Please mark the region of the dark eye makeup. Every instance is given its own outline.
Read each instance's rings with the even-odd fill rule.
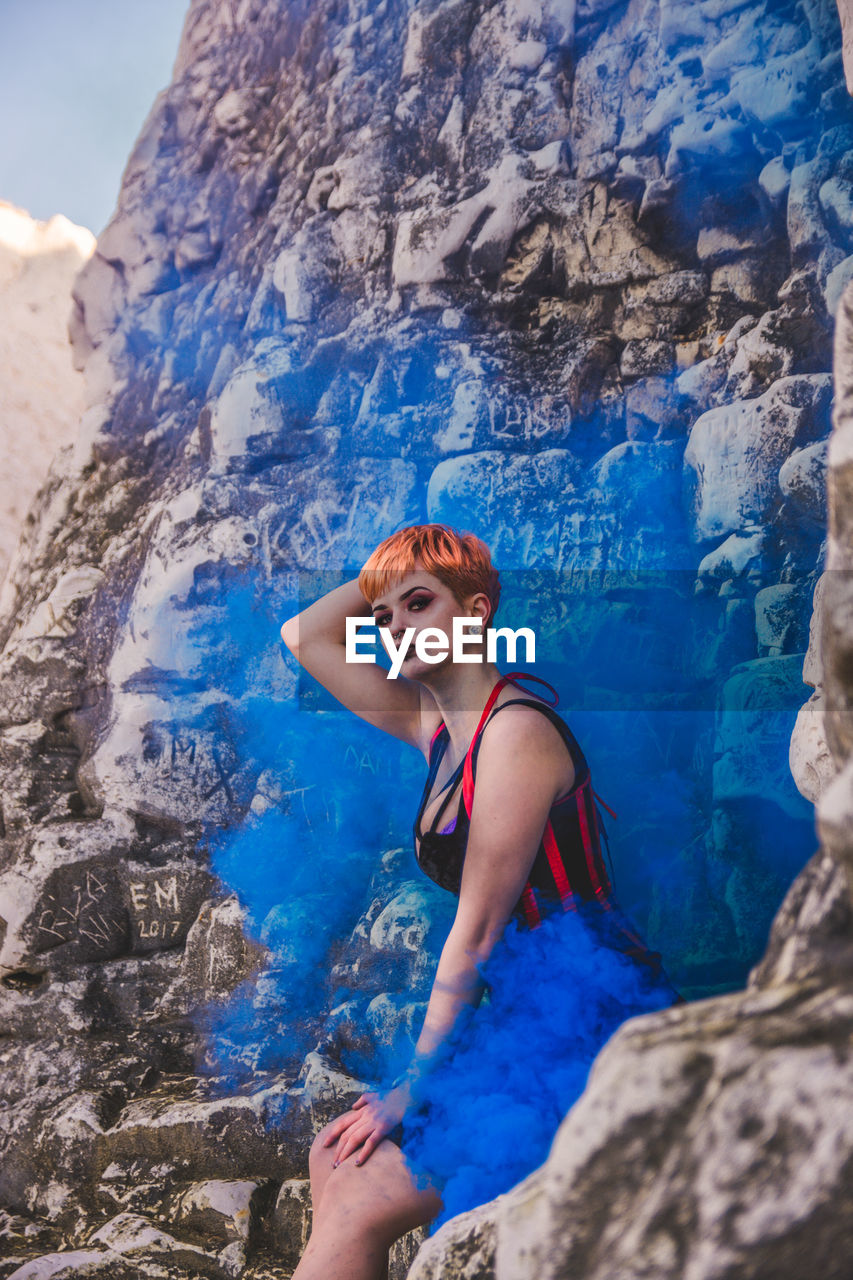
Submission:
[[[432,602],[433,597],[425,595],[423,596],[415,596],[409,599],[407,603],[407,608],[420,611]],[[377,626],[386,626],[390,621],[390,615],[386,613],[374,615],[374,621]]]

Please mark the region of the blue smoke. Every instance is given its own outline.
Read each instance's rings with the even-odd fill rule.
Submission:
[[[425,769],[422,758],[345,712],[285,654],[276,655],[279,622],[305,603],[247,579],[219,602],[193,640],[216,654],[217,681],[230,691],[229,741],[253,779],[242,821],[205,834],[204,847],[224,886],[237,893],[247,912],[249,934],[268,949],[264,973],[201,1017],[208,1036],[204,1068],[226,1089],[256,1083],[259,1071],[296,1078],[306,1053],[319,1046],[355,1078],[386,1083],[406,1064],[416,1039],[428,984],[414,991],[392,966],[368,971],[350,962],[363,946],[357,931],[375,899],[385,903],[402,880],[416,882],[420,875],[411,853],[411,822]],[[684,695],[682,710],[659,709],[635,676],[611,668],[608,648],[595,665],[596,639],[606,630],[607,602],[600,600],[596,619],[578,607],[573,639],[596,675],[584,686],[548,657],[533,669],[555,680],[564,713],[590,761],[595,788],[620,817],[601,811],[610,839],[619,901],[688,997],[736,985],[760,951],[766,925],[803,853],[802,828],[783,813],[770,793],[757,818],[751,802],[731,821],[740,842],[729,850],[741,867],[732,893],[733,867],[714,854],[710,798],[718,715],[706,684],[677,674],[670,680]],[[426,1083],[424,1106],[404,1125],[403,1148],[417,1175],[441,1180],[445,1220],[507,1189],[543,1162],[562,1118],[582,1091],[596,1053],[625,1018],[671,1004],[674,988],[619,953],[589,914],[551,918],[532,934],[511,925],[484,970],[489,992],[450,1056]],[[436,959],[453,910],[453,898],[433,889],[429,907],[437,925],[425,944]],[[650,671],[665,671],[673,613],[659,612],[660,649],[647,639],[643,651]],[[795,713],[771,707],[759,712],[778,739],[780,757]],[[539,607],[545,610],[569,594],[553,577]],[[382,851],[403,846],[390,876],[383,868]],[[276,696],[258,694],[261,681],[268,680]]]
[[[668,982],[609,946],[603,921],[575,913],[548,919],[533,933],[511,924],[482,971],[489,988],[484,1001],[449,1058],[424,1082],[422,1109],[404,1124],[403,1149],[415,1170],[442,1183],[443,1213],[438,1223],[486,1201],[529,1174],[544,1161],[560,1121],[583,1090],[593,1059],[611,1034],[628,1016],[669,1007],[675,994]]]
[[[187,644],[205,654],[217,689],[209,707],[196,713],[196,724],[215,725],[222,747],[237,764],[229,779],[236,822],[223,828],[208,824],[202,831],[198,849],[227,891],[236,894],[245,912],[247,934],[265,953],[261,990],[253,979],[243,984],[229,1001],[196,1014],[208,1037],[203,1070],[220,1077],[225,1089],[261,1070],[298,1070],[306,1053],[315,1047],[332,1001],[331,973],[337,953],[371,902],[371,880],[381,866],[380,852],[406,841],[419,769],[413,754],[345,711],[293,662],[277,639],[280,624],[299,609],[299,601],[244,573],[233,588],[196,614]]]
[[[189,643],[206,654],[227,702],[201,714],[214,717],[243,778],[242,814],[233,826],[205,831],[201,845],[225,888],[236,893],[246,909],[248,931],[269,953],[261,993],[250,982],[231,1003],[208,1010],[203,1021],[209,1035],[206,1069],[228,1080],[249,1078],[256,1070],[297,1070],[305,1054],[321,1042],[363,1079],[381,1076],[385,1050],[402,1064],[418,1029],[403,1017],[393,1046],[383,1046],[329,1018],[329,1009],[347,1004],[355,1020],[367,1018],[367,999],[357,985],[330,976],[377,892],[393,894],[393,878],[380,877],[382,850],[404,848],[395,874],[428,885],[411,856],[411,824],[425,770],[421,756],[345,712],[278,644],[278,625],[305,603],[243,574],[229,592],[197,609]],[[680,666],[672,662],[672,631],[682,624],[687,592],[672,592],[673,608],[658,610],[627,668],[613,663],[614,648],[628,648],[637,613],[622,621],[620,595],[579,598],[557,574],[526,584],[523,575],[508,575],[508,592],[500,613],[511,623],[531,622],[543,638],[542,659],[531,669],[556,683],[561,710],[590,762],[595,790],[619,817],[602,810],[618,900],[687,997],[737,987],[760,955],[775,908],[812,847],[811,808],[798,796],[787,767],[787,744],[802,694],[792,684],[787,707],[753,708],[761,729],[757,770],[766,777],[766,796],[729,799],[722,813],[711,806],[719,714],[714,705],[724,669],[690,681],[691,650]],[[572,671],[550,655],[547,616],[572,603]],[[386,972],[380,989],[403,1005],[413,997]],[[346,575],[326,576],[318,590],[327,591]],[[525,614],[516,616],[513,602],[526,594]],[[642,598],[642,579],[633,578],[634,603]],[[614,639],[602,644],[609,616]]]

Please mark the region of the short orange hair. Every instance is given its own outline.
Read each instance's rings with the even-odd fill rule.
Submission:
[[[498,572],[492,565],[490,552],[485,543],[474,534],[461,532],[442,524],[422,524],[408,527],[398,531],[379,544],[365,563],[359,575],[358,584],[365,598],[371,604],[394,582],[416,569],[421,568],[437,577],[461,603],[464,597],[480,593],[486,594],[490,602],[490,613],[485,623],[490,623],[498,607],[501,589]]]

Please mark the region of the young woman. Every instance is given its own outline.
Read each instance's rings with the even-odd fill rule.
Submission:
[[[415,1172],[395,1140],[401,1121],[419,1113],[430,1081],[453,1069],[453,1052],[486,988],[480,972],[511,919],[528,931],[550,916],[589,903],[609,928],[608,941],[643,965],[655,962],[615,908],[598,838],[598,818],[585,759],[567,727],[543,700],[525,693],[486,660],[454,662],[450,654],[431,664],[417,655],[414,642],[421,629],[438,628],[450,639],[455,616],[477,619],[481,646],[498,605],[500,586],[487,547],[477,538],[437,524],[404,529],[380,544],[356,579],[334,590],[282,626],[283,640],[298,661],[349,710],[421,751],[430,767],[415,828],[416,856],[426,873],[459,896],[455,919],[442,950],[423,1025],[410,1066],[385,1095],[367,1093],[316,1137],[310,1157],[314,1231],[293,1280],[381,1280],[387,1273],[388,1247],[402,1234],[437,1217],[443,1207],[441,1181]],[[398,679],[389,679],[381,666],[346,662],[346,618],[368,615],[390,632],[397,647],[406,635],[410,642]],[[476,639],[465,650],[477,654]]]

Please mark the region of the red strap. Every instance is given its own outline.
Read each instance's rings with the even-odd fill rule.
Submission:
[[[437,738],[441,731],[444,727],[444,720],[439,725],[432,736],[430,740],[429,747],[429,753],[431,754],[433,746]]]
[[[595,862],[595,854],[584,801],[584,794],[589,778],[578,788],[576,800],[580,833],[592,890],[600,900],[604,899],[604,892]]]
[[[476,730],[468,749],[465,760],[463,772],[463,796],[466,812],[470,820],[473,803],[474,786],[473,773],[473,751],[490,712],[503,686],[509,682],[509,678],[502,675],[496,683],[487,701]]]
[[[523,908],[528,926],[532,929],[536,928],[541,922],[541,917],[532,888],[528,881],[522,893],[522,900]]]
[[[591,787],[592,794],[595,798],[611,815],[614,819],[618,820],[618,816]]]
[[[474,788],[473,767],[473,753],[488,716],[502,688],[509,683],[515,683],[520,679],[535,681],[549,689],[554,694],[554,700],[551,704],[534,692],[532,696],[538,698],[547,705],[556,706],[559,700],[559,695],[547,681],[526,672],[511,672],[501,676],[495,685],[489,697],[466,755],[463,773],[463,795],[466,812],[470,820],[473,803]]]
[[[556,690],[546,681],[532,674],[524,672],[509,672],[502,679],[516,684],[519,680],[532,681],[536,682],[547,688],[553,695],[553,701],[548,701],[535,692],[527,690],[522,690],[522,692],[532,693],[532,696],[538,698],[549,706],[556,707],[559,703],[559,696]]]
[[[572,895],[572,891],[558,847],[551,822],[547,820],[543,835],[543,843],[549,865],[560,899],[564,911],[568,909]]]

